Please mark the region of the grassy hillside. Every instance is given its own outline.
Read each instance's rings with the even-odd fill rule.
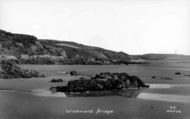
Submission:
[[[71,61],[80,61],[82,60],[84,62],[88,61],[93,62],[101,62],[105,63],[105,62],[109,63],[116,62],[129,62],[130,60],[129,56],[125,53],[121,52],[117,52],[97,47],[87,46],[85,45],[67,41],[60,41],[43,39],[39,39],[36,37],[31,35],[19,34],[12,33],[1,30],[0,31],[0,51],[1,49],[0,56],[5,55],[14,56],[17,58],[15,59],[22,58],[28,58],[30,55],[30,59],[32,58],[47,57],[52,59],[50,60],[54,60],[58,57],[70,62]],[[31,57],[34,56],[36,57]]]

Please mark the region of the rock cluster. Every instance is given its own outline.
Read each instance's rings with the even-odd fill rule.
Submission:
[[[149,87],[149,86],[144,84],[144,83],[141,79],[136,76],[131,76],[126,73],[115,73],[105,72],[103,73],[97,74],[94,76],[88,79],[88,78],[81,77],[80,79],[69,81],[67,85],[66,86],[62,86],[52,87],[49,89],[51,90],[59,92],[77,92],[94,91],[98,91],[115,90],[124,90],[130,88],[138,88]]]
[[[21,68],[17,66],[13,63],[6,61],[1,61],[0,64],[0,78],[6,79],[17,78],[25,78],[40,77],[44,77],[44,75],[39,73],[40,72],[38,72],[34,70],[21,69]]]
[[[63,80],[61,79],[53,79],[49,82],[55,83],[59,82],[63,82]]]

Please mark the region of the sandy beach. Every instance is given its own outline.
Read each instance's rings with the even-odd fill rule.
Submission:
[[[46,97],[65,97],[63,98],[67,97],[65,93],[61,92],[52,93],[50,90],[46,89],[34,89],[36,90],[32,90],[32,94],[34,95]]]

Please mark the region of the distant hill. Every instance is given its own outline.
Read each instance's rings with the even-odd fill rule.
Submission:
[[[37,37],[30,35],[23,34],[19,34],[7,32],[3,30],[0,30],[0,55],[7,55],[11,56],[20,57],[23,55],[36,56],[44,56],[44,55],[48,56],[52,56],[61,57],[67,59],[67,61],[88,60],[95,61],[120,62],[129,62],[130,60],[129,55],[123,52],[117,52],[97,47],[87,46],[85,45],[67,41],[61,41],[45,39],[38,39]]]
[[[131,60],[143,59],[144,60],[160,60],[175,61],[188,61],[189,63],[190,59],[190,56],[186,55],[174,54],[145,54],[143,55],[130,55]]]

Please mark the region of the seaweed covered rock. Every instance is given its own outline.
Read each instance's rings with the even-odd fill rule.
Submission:
[[[44,75],[39,73],[40,72],[38,72],[34,70],[21,69],[20,67],[19,67],[14,63],[6,61],[1,61],[0,64],[0,78],[6,79],[17,78],[25,78],[40,77],[44,77]]]
[[[124,90],[130,88],[138,88],[136,89],[142,88],[146,88],[150,86],[144,84],[144,83],[141,79],[136,76],[131,76],[126,73],[112,73],[106,72],[104,73],[97,74],[93,77],[89,78],[85,78],[83,77],[79,79],[70,81],[68,83],[66,86],[63,86],[53,87],[49,89],[52,90],[60,92],[77,92],[94,91],[98,91],[115,90]]]
[[[103,90],[103,86],[97,82],[95,81],[97,80],[82,79],[80,79],[78,80],[69,81],[68,83],[68,86],[70,90],[70,91],[74,92],[89,91],[98,91]]]

